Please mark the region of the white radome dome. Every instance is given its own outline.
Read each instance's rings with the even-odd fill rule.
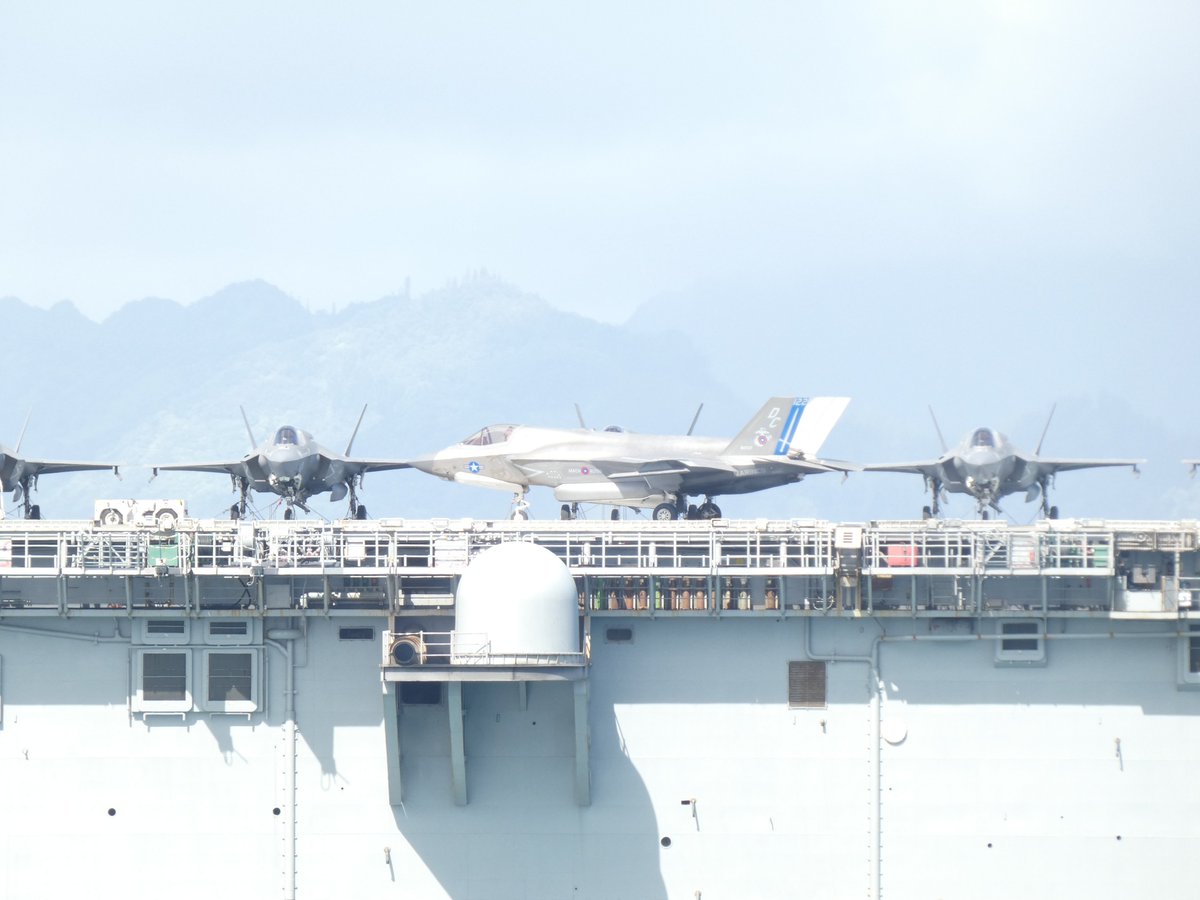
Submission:
[[[460,580],[456,598],[456,633],[461,636],[478,635],[489,644],[489,656],[543,653],[579,653],[578,606],[577,586],[566,565],[547,548],[523,541],[510,541],[485,549],[471,561]]]

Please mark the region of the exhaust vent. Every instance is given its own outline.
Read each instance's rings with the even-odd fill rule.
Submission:
[[[420,634],[402,634],[394,637],[389,650],[389,656],[394,664],[405,667],[422,665],[425,661],[426,651],[424,640]]]

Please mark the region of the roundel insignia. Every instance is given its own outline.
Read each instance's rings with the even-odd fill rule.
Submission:
[[[467,464],[467,468],[470,473],[474,474],[478,474],[481,470],[481,466],[479,462],[472,460]]]
[[[580,473],[585,476],[590,474],[590,467],[586,466],[582,466],[580,469]]]
[[[771,434],[765,429],[761,429],[755,433],[755,442],[758,446],[763,447],[768,443]]]

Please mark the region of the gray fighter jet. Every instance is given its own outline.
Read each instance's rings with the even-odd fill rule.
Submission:
[[[1050,423],[1049,417],[1034,454],[1026,454],[1016,448],[1005,435],[991,428],[983,427],[975,429],[953,450],[948,450],[935,417],[934,424],[944,452],[938,459],[906,463],[871,464],[861,467],[866,471],[902,472],[921,474],[932,497],[932,504],[923,508],[923,517],[928,518],[939,515],[940,501],[946,492],[968,494],[975,498],[979,515],[986,520],[990,510],[1001,512],[998,502],[1004,496],[1024,491],[1026,503],[1041,497],[1041,511],[1046,518],[1058,518],[1058,508],[1049,504],[1048,486],[1058,472],[1097,467],[1130,466],[1135,473],[1144,459],[1083,459],[1044,457],[1039,454]]]
[[[25,429],[24,425],[14,450],[0,444],[0,490],[12,492],[14,502],[21,501],[23,516],[28,519],[41,519],[40,506],[31,503],[31,493],[41,475],[81,471],[110,469],[119,476],[119,465],[111,463],[101,463],[39,460],[20,457],[19,452]]]
[[[278,428],[271,440],[260,444],[256,440],[243,408],[242,414],[253,449],[239,460],[217,462],[161,465],[153,467],[155,476],[161,470],[219,472],[231,476],[235,490],[239,491],[239,500],[230,508],[231,517],[236,519],[246,515],[248,491],[273,493],[283,498],[286,505],[284,518],[293,519],[295,506],[308,511],[307,501],[314,495],[330,491],[332,501],[338,501],[349,495],[351,517],[366,519],[366,508],[358,502],[356,491],[365,472],[409,467],[407,462],[395,460],[373,460],[349,458],[351,448],[366,409],[365,405],[343,455],[329,450],[316,442],[311,434],[288,424]]]
[[[733,440],[688,435],[642,435],[611,426],[603,430],[546,428],[506,424],[489,425],[459,443],[426,457],[409,460],[413,467],[448,480],[513,492],[514,518],[527,518],[525,496],[530,486],[551,486],[562,507],[562,518],[574,518],[581,502],[630,507],[653,507],[653,519],[718,518],[722,512],[711,500],[716,495],[747,493],[798,481],[810,473],[857,471],[853,464],[818,459],[816,454],[849,402],[849,398],[829,397],[802,398],[782,397],[770,399]],[[698,508],[686,502],[695,495],[706,498]]]

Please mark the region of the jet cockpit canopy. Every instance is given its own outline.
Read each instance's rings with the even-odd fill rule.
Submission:
[[[293,426],[283,426],[278,429],[273,440],[275,445],[297,445],[299,442],[297,431]]]
[[[508,440],[515,426],[506,424],[498,424],[485,427],[461,442],[466,445],[477,446],[485,446],[502,443]]]
[[[995,433],[989,428],[979,428],[974,431],[971,438],[970,445],[973,447],[989,447],[993,448],[997,446],[997,442],[995,437]]]

